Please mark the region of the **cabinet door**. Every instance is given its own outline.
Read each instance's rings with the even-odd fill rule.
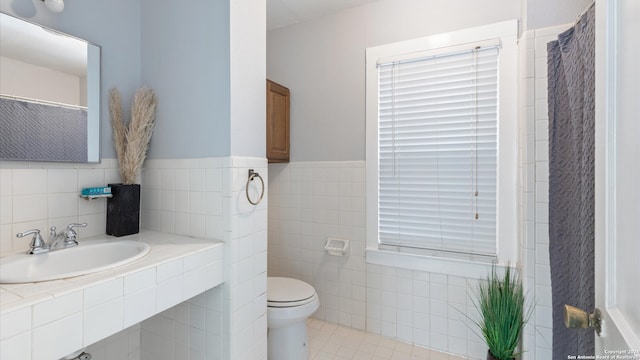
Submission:
[[[288,88],[271,81],[267,79],[267,124],[266,128],[267,136],[267,158],[269,162],[289,162],[289,151],[290,147],[289,142],[290,103],[290,93]]]

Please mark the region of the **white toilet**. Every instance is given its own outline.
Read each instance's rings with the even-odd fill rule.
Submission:
[[[296,279],[280,277],[268,277],[267,290],[268,360],[307,360],[309,356],[306,319],[314,313],[319,307],[319,300],[314,288],[306,282]]]

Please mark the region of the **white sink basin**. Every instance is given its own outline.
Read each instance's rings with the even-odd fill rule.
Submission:
[[[38,282],[73,277],[106,270],[132,262],[141,258],[149,252],[150,248],[148,244],[136,241],[123,240],[106,242],[82,243],[74,247],[37,255],[29,255],[23,254],[0,258],[0,284],[13,283],[25,283]]]

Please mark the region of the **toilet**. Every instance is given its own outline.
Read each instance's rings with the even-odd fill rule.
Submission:
[[[267,277],[267,316],[268,338],[268,360],[308,360],[309,354],[306,321],[319,307],[319,300],[314,288],[306,282],[296,279],[281,277]]]

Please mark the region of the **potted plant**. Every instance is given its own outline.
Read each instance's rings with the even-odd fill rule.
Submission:
[[[488,346],[487,360],[509,360],[514,359],[522,353],[516,351],[521,339],[524,327],[531,314],[532,308],[526,306],[523,288],[520,277],[516,275],[508,264],[503,276],[499,276],[494,265],[486,283],[481,283],[474,303],[479,313],[479,319],[474,321],[478,326]]]
[[[110,107],[114,144],[119,164],[119,169],[122,180],[122,184],[109,184],[113,196],[107,200],[107,212],[106,231],[107,235],[121,236],[139,233],[140,199],[140,185],[135,183],[145,159],[152,133],[154,128],[157,99],[153,91],[143,86],[136,93],[132,105],[131,120],[127,125],[123,118],[120,95],[116,88],[110,90]]]

